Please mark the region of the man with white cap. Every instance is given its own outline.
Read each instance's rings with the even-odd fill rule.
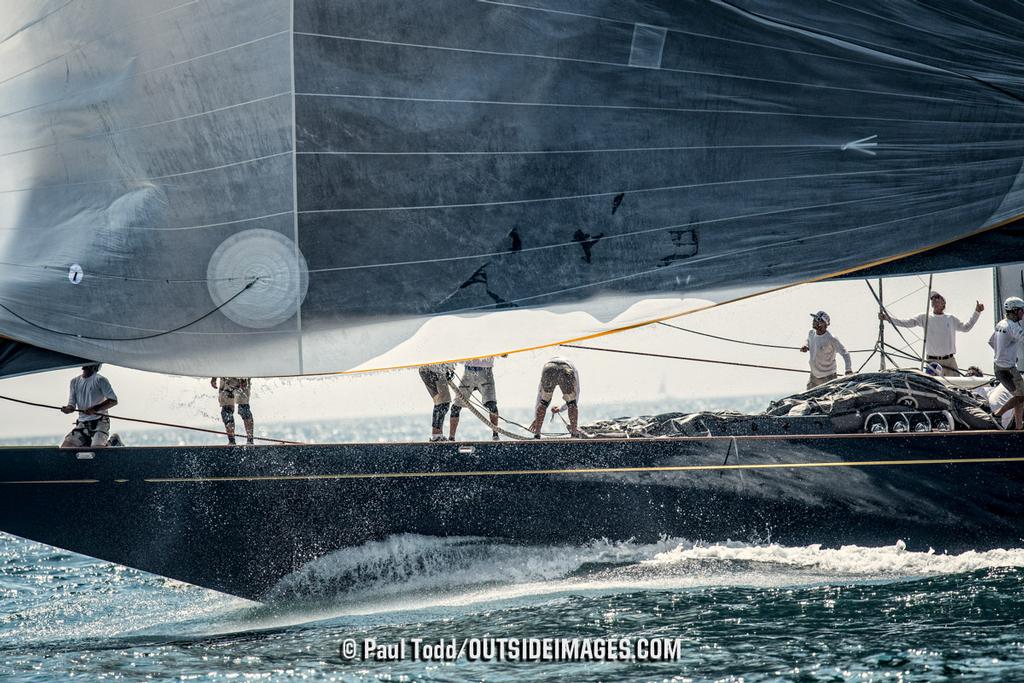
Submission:
[[[806,389],[811,389],[836,378],[837,374],[836,354],[842,355],[845,365],[845,374],[852,374],[852,363],[850,355],[839,340],[827,331],[831,319],[825,311],[819,311],[810,315],[813,319],[812,328],[808,335],[807,343],[801,348],[801,352],[809,352],[810,376]]]
[[[1009,410],[1014,410],[1015,428],[1020,431],[1024,425],[1024,380],[1017,366],[1021,345],[1024,340],[1024,327],[1020,324],[1024,314],[1024,300],[1017,297],[1008,297],[1004,303],[1005,318],[999,321],[989,342],[995,352],[994,365],[994,373],[1000,384],[1013,394],[1012,398],[994,413],[997,421]]]
[[[945,314],[946,301],[942,295],[933,291],[930,296],[931,313],[927,315],[923,313],[909,319],[899,319],[889,316],[887,312],[879,312],[879,318],[888,321],[896,327],[910,328],[927,326],[926,351],[926,362],[935,362],[941,365],[945,376],[959,376],[960,372],[955,357],[956,351],[955,338],[956,332],[969,332],[977,322],[985,306],[980,302],[976,302],[975,310],[967,322],[960,321],[957,317]]]

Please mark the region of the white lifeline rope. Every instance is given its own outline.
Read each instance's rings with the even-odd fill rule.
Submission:
[[[446,381],[457,396],[461,398],[467,408],[482,422],[493,431],[499,433],[509,438],[517,440],[525,440],[533,438],[533,434],[527,437],[513,433],[502,428],[494,425],[490,421],[489,416],[484,416],[473,404],[471,395],[467,396],[449,377]],[[456,376],[453,372],[452,376]]]

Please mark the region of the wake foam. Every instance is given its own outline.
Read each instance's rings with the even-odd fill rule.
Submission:
[[[898,578],[963,573],[998,567],[1024,567],[1024,549],[997,549],[983,552],[971,551],[955,555],[907,551],[905,543],[898,541],[892,546],[878,547],[844,546],[838,549],[829,549],[816,545],[789,547],[775,544],[760,546],[741,543],[729,543],[709,545],[683,543],[646,561],[647,565],[667,569],[690,562],[711,560],[814,571],[833,577]]]
[[[583,546],[525,546],[472,537],[437,538],[411,534],[401,534],[321,557],[282,579],[266,596],[269,601],[321,598],[343,595],[372,594],[380,596],[498,584],[517,584],[563,578],[592,567],[619,566],[638,562],[679,546],[677,539],[667,539],[650,545],[629,542],[593,541]]]
[[[524,546],[477,538],[441,538],[404,534],[323,556],[283,579],[266,597],[272,603],[313,601],[413,608],[422,604],[453,604],[563,592],[728,586],[779,586],[867,580],[888,580],[961,573],[996,567],[1024,567],[1024,549],[973,551],[955,555],[907,551],[903,541],[884,547],[845,546],[834,550],[815,545],[798,547],[732,542],[710,544],[669,537],[653,543],[594,541],[582,546]]]

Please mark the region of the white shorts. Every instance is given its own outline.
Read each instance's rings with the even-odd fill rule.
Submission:
[[[557,362],[548,362],[543,366],[535,408],[549,404],[553,396],[553,392],[556,386],[561,390],[564,401],[569,402],[576,400],[579,384],[576,372],[570,364]]]
[[[459,391],[455,395],[454,406],[466,407],[467,403],[461,396],[465,395],[468,399],[474,391],[479,392],[482,403],[496,402],[496,394],[493,371],[491,367],[482,368],[474,367],[466,367],[459,386]]]

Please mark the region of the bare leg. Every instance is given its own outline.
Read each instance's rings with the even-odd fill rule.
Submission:
[[[534,419],[529,428],[532,433],[539,435],[543,425],[543,421],[546,411],[547,405],[543,404],[536,407]]]
[[[1015,429],[1022,430],[1022,421],[1024,417],[1021,412],[1024,411],[1024,396],[1019,396],[1013,395],[1000,409],[992,414],[998,423],[1003,415],[1010,410],[1014,410],[1014,423]]]
[[[575,403],[568,406],[569,422],[569,428],[570,432],[574,437],[580,434],[578,427],[578,407]]]
[[[432,412],[431,427],[431,441],[439,441],[444,439],[443,434],[443,427],[445,418],[448,413],[450,402],[446,401],[435,405]]]
[[[454,414],[450,416],[449,425],[449,439],[453,441],[455,440],[455,438],[459,422],[459,417]]]
[[[497,439],[498,435],[498,427],[499,415],[496,411],[490,413],[490,421],[492,425],[492,437]]]
[[[234,445],[235,443],[234,406],[226,406],[221,406],[221,416],[225,427],[225,431],[227,435],[229,445]]]
[[[1014,409],[1024,401],[1024,397],[1014,395],[1000,408],[993,414],[996,417],[1000,417],[1011,409]]]
[[[245,427],[247,436],[247,444],[252,445],[254,442],[253,435],[254,437],[254,420],[251,418],[246,418],[242,420]]]

